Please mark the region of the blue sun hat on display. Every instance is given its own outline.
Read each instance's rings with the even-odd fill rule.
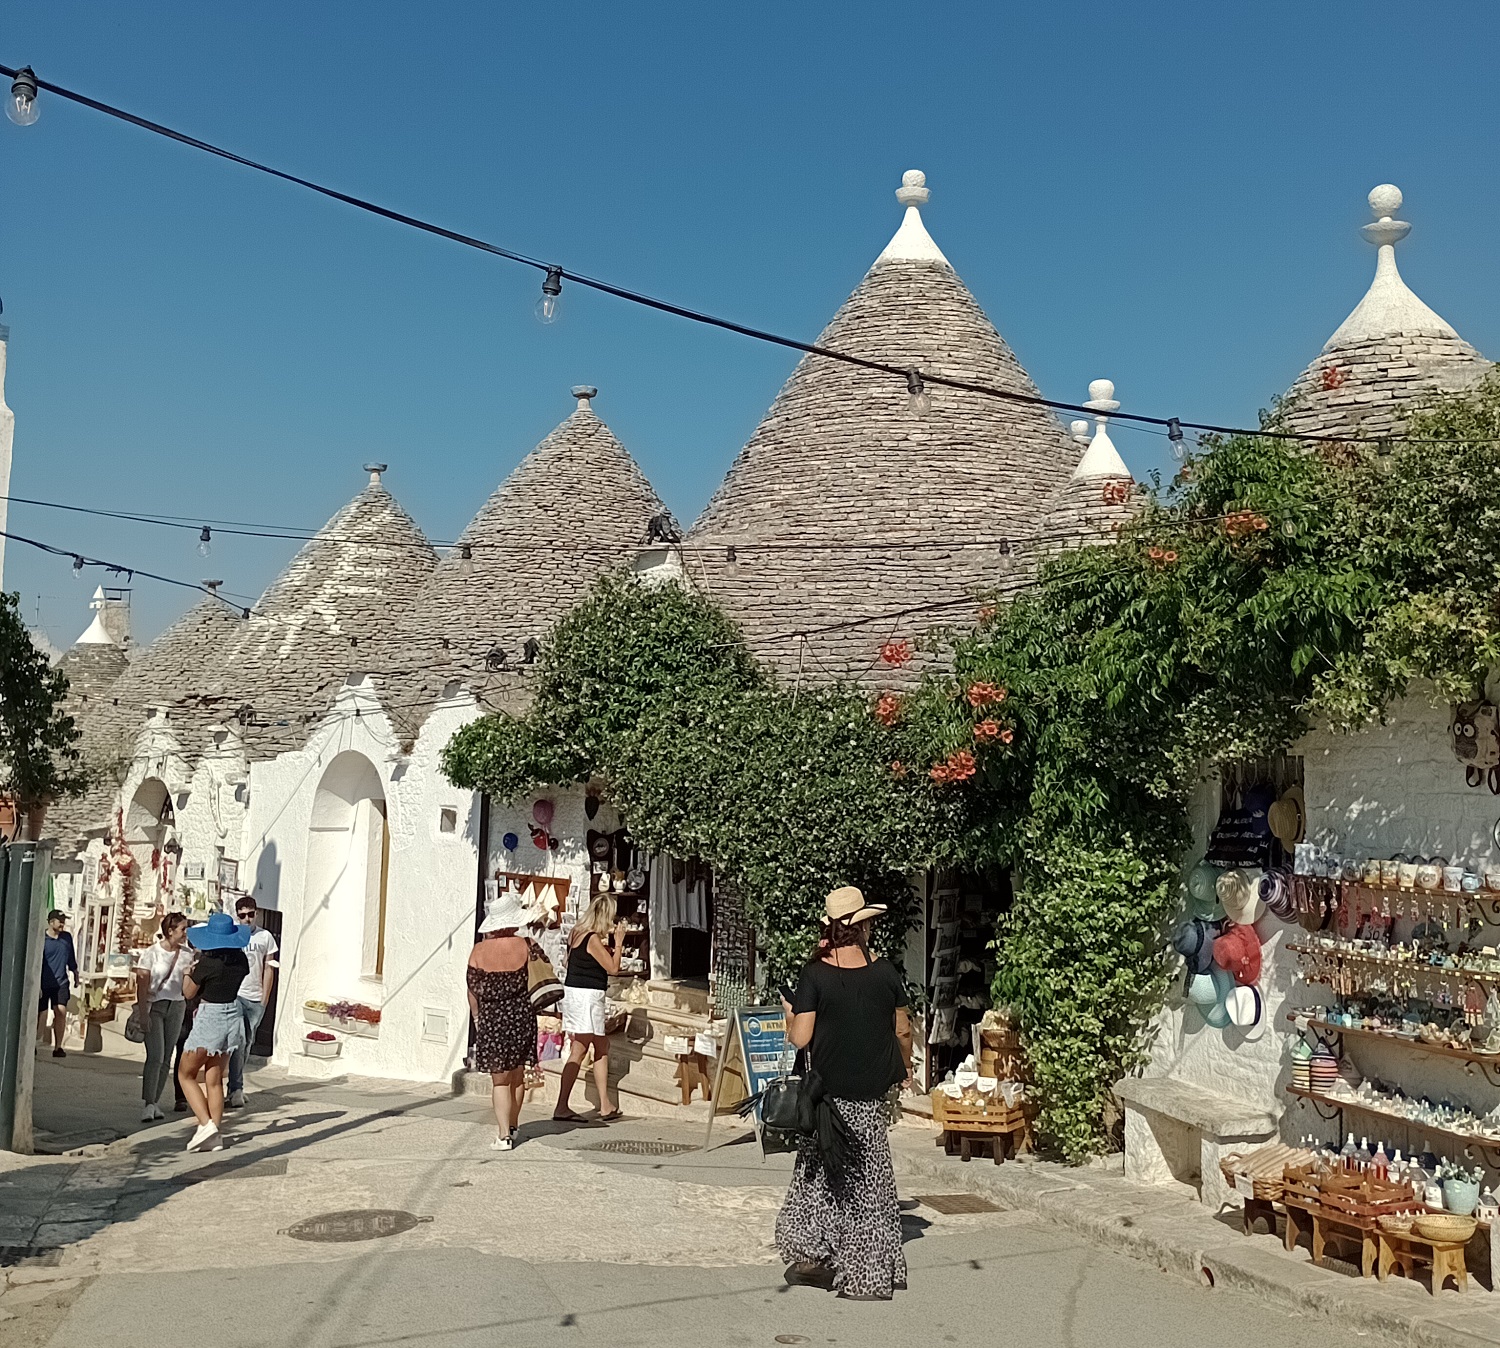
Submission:
[[[1213,964],[1213,942],[1219,933],[1218,924],[1193,916],[1174,934],[1173,943],[1174,949],[1183,956],[1187,970],[1193,974],[1206,974]]]

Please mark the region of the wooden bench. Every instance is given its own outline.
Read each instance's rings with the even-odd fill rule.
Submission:
[[[1378,1230],[1378,1279],[1384,1282],[1393,1268],[1402,1276],[1414,1278],[1418,1264],[1430,1267],[1432,1295],[1437,1296],[1447,1278],[1451,1276],[1459,1293],[1467,1290],[1466,1241],[1428,1239],[1413,1232],[1395,1233]]]
[[[1356,1241],[1360,1247],[1361,1277],[1369,1278],[1375,1271],[1380,1252],[1378,1224],[1375,1218],[1333,1212],[1323,1207],[1298,1204],[1284,1199],[1286,1216],[1285,1249],[1291,1252],[1304,1234],[1309,1235],[1313,1263],[1323,1268],[1329,1236]]]
[[[1170,1077],[1127,1077],[1115,1083],[1113,1091],[1125,1110],[1125,1176],[1139,1182],[1190,1185],[1204,1203],[1217,1210],[1230,1200],[1234,1194],[1218,1166],[1221,1156],[1233,1151],[1248,1151],[1272,1139],[1277,1134],[1279,1110],[1262,1107]]]

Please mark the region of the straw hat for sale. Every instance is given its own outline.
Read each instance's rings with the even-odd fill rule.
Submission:
[[[1306,812],[1304,792],[1300,786],[1292,786],[1287,789],[1268,811],[1267,820],[1272,833],[1287,851],[1291,851],[1295,844],[1303,840],[1306,826]]]
[[[1246,925],[1253,923],[1260,914],[1259,882],[1262,872],[1231,867],[1219,877],[1216,886],[1216,893],[1226,915],[1233,924]]]

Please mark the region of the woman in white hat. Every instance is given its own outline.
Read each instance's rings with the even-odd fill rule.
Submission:
[[[486,901],[485,914],[465,972],[475,1034],[473,1068],[492,1076],[492,1103],[497,1123],[497,1135],[490,1148],[509,1152],[514,1146],[524,1094],[525,1068],[537,1063],[537,1020],[529,995],[528,964],[531,957],[545,957],[535,942],[518,934],[535,920],[516,895],[508,891]]]
[[[905,1287],[907,1273],[888,1135],[887,1095],[910,1075],[912,1043],[903,978],[887,960],[871,958],[868,946],[870,924],[886,907],[865,902],[862,891],[849,885],[827,895],[823,940],[800,978],[789,1012],[788,1039],[794,1047],[810,1049],[803,1088],[819,1103],[819,1134],[801,1139],[793,1177],[775,1228],[789,1283],[832,1289],[847,1299],[888,1300],[895,1289]]]

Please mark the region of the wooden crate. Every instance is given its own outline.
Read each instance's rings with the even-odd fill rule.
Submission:
[[[1003,1133],[1024,1128],[1034,1112],[1024,1100],[1014,1107],[1006,1108],[1001,1100],[989,1108],[955,1101],[939,1090],[931,1094],[933,1118],[941,1127],[958,1131]]]

